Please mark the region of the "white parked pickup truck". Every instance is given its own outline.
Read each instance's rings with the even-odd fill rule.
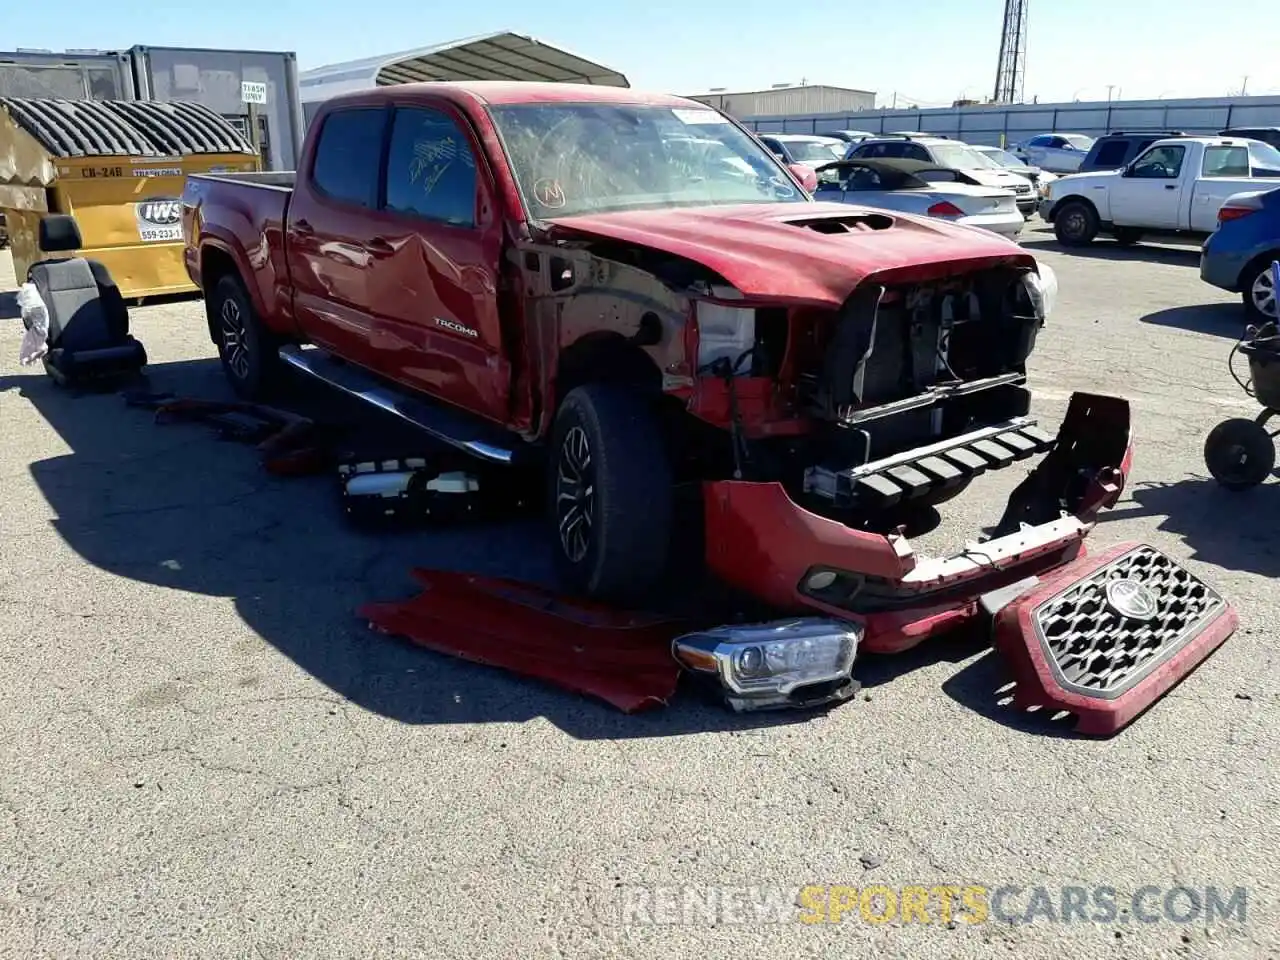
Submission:
[[[1109,234],[1122,244],[1134,244],[1146,234],[1209,234],[1216,228],[1218,211],[1229,196],[1243,191],[1280,185],[1280,151],[1264,142],[1239,138],[1185,137],[1158,140],[1121,170],[1068,175],[1051,182],[1039,209],[1044,220],[1053,224],[1057,238],[1065,246],[1089,245],[1099,233]]]

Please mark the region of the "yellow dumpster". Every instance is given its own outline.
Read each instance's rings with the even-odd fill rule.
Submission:
[[[105,264],[126,299],[194,291],[184,267],[180,196],[189,173],[257,171],[261,161],[249,142],[225,120],[205,105],[182,101],[112,101],[0,98],[0,210],[6,221],[17,278],[25,277],[30,264],[44,258],[37,245],[38,224],[45,212],[74,215],[83,237],[82,254]]]

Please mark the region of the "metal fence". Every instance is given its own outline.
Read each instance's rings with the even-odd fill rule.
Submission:
[[[1214,134],[1229,127],[1256,126],[1280,126],[1280,96],[1033,104],[931,109],[881,110],[745,120],[746,125],[760,132],[816,133],[844,129],[878,133],[919,131],[980,144],[1000,145],[1016,143],[1035,135],[1050,132],[1077,133],[1093,136],[1119,131],[1179,131],[1196,134]]]

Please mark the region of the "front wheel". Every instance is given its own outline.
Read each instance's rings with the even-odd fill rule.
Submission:
[[[239,278],[232,274],[220,278],[215,285],[209,303],[211,330],[225,374],[236,394],[242,399],[251,401],[263,399],[270,391],[279,373],[278,343],[257,316]]]
[[[1096,238],[1100,225],[1096,210],[1089,204],[1082,201],[1068,201],[1055,211],[1054,218],[1054,229],[1057,240],[1064,246],[1075,247],[1088,245]]]
[[[554,525],[554,557],[560,577],[567,588],[592,598],[622,602],[642,602],[665,575],[672,530],[673,478],[665,443],[656,416],[638,393],[623,387],[591,383],[568,392],[554,421],[549,462],[549,512]]]
[[[1264,482],[1274,469],[1276,456],[1274,441],[1263,425],[1256,421],[1242,418],[1234,418],[1222,422],[1212,430],[1206,439],[1204,447],[1204,461],[1211,475],[1225,488],[1236,491],[1248,489]]]

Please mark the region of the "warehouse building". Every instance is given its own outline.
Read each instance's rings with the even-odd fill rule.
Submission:
[[[875,108],[876,92],[826,85],[806,85],[779,84],[767,90],[732,93],[717,89],[705,94],[694,95],[688,98],[704,103],[739,119],[781,117],[809,114],[851,113]]]
[[[300,92],[306,123],[310,123],[321,103],[336,95],[387,85],[416,82],[494,80],[570,82],[626,87],[630,84],[622,73],[531,37],[508,32],[500,32],[397,53],[387,54],[306,70],[300,76]]]

